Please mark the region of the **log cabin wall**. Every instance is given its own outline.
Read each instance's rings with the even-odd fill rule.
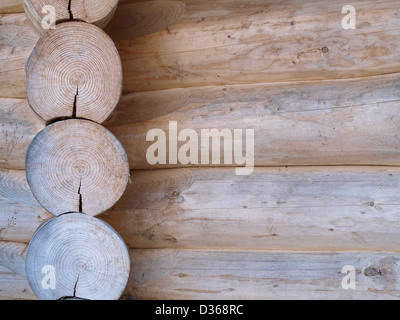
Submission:
[[[350,3],[346,1],[219,0],[145,1],[121,0],[113,19],[105,30],[116,44],[123,66],[123,96],[112,115],[104,124],[119,140],[127,152],[131,170],[131,182],[121,200],[100,218],[115,228],[130,248],[131,274],[123,299],[399,299],[400,192],[400,79],[400,3],[396,1],[351,0],[356,12],[356,29],[344,29],[342,8]],[[45,124],[34,115],[26,101],[25,64],[39,37],[29,25],[20,1],[6,0],[0,7],[0,299],[36,299],[27,282],[23,266],[26,247],[38,226],[53,216],[37,203],[26,182],[25,158],[28,145]],[[171,163],[150,165],[145,154],[153,142],[146,141],[146,134],[154,128],[168,133],[170,122],[176,122],[179,130],[191,128],[200,136],[202,129],[253,129],[255,134],[254,149],[254,172],[247,176],[237,176],[232,164],[188,165]],[[343,266],[355,267],[357,285],[355,290],[343,290]]]

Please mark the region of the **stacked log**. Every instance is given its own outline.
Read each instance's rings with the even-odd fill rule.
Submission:
[[[341,7],[349,3],[315,0],[305,3],[255,0],[245,5],[240,1],[212,1],[183,0],[184,5],[163,1],[151,7],[152,1],[143,4],[128,0],[121,3],[114,19],[105,30],[115,40],[124,71],[123,95],[119,104],[104,125],[119,140],[126,151],[130,165],[132,183],[114,207],[97,217],[111,225],[129,246],[132,263],[130,278],[123,298],[162,299],[398,299],[398,236],[399,136],[398,115],[400,58],[398,24],[400,7],[396,2],[352,3],[357,10],[357,30],[343,30],[341,24]],[[25,170],[24,159],[30,139],[45,127],[34,116],[27,103],[23,70],[28,51],[32,50],[38,38],[25,24],[22,14],[1,17],[0,28],[10,30],[9,36],[0,38],[4,48],[2,55],[11,64],[1,66],[0,73],[10,78],[0,83],[2,112],[12,114],[5,124],[9,137],[14,135],[15,146],[1,149],[11,151],[8,161],[1,162],[0,198],[0,236],[3,241],[29,243],[38,225],[48,220],[51,215],[37,203],[19,169]],[[229,164],[225,168],[178,164],[150,165],[145,157],[146,151],[153,142],[145,141],[148,131],[157,127],[168,134],[170,121],[177,121],[179,129],[235,128],[255,130],[255,170],[251,176],[238,177]],[[0,268],[1,298],[35,298],[24,276]],[[142,7],[173,8],[176,24],[161,29],[152,19],[129,13],[129,9]],[[343,290],[344,265],[355,266],[357,285],[356,290]],[[132,37],[117,30],[131,14],[143,23]],[[157,33],[144,35],[153,26]]]
[[[120,57],[112,41],[102,30],[88,22],[105,25],[114,12],[118,1],[110,1],[109,6],[96,2],[74,2],[74,6],[69,2],[68,10],[72,21],[73,15],[81,17],[85,12],[86,22],[71,21],[65,22],[65,10],[69,1],[24,1],[24,8],[33,26],[41,27],[35,31],[44,31],[39,22],[44,18],[38,15],[38,10],[44,5],[55,5],[58,12],[56,29],[43,32],[26,64],[26,77],[28,105],[46,127],[37,133],[29,145],[25,161],[27,183],[33,195],[42,208],[54,216],[38,227],[31,239],[25,253],[13,254],[23,246],[6,242],[2,248],[4,266],[26,276],[32,290],[39,299],[53,300],[60,299],[118,299],[126,288],[130,267],[130,260],[127,248],[123,240],[113,228],[101,220],[94,217],[110,209],[118,200],[125,190],[129,179],[129,166],[125,150],[113,134],[100,125],[108,118],[120,99],[122,86],[122,73]]]
[[[110,22],[113,17],[118,4],[118,0],[108,0],[100,2],[95,0],[84,1],[82,0],[77,1],[63,0],[23,0],[22,2],[27,16],[34,29],[41,35],[47,31],[42,26],[42,22],[48,12],[42,9],[46,6],[50,6],[54,7],[55,19],[55,24],[70,20],[77,20],[86,22],[97,26],[103,28]]]
[[[60,23],[55,31],[47,33],[40,38],[26,64],[26,79],[28,103],[37,115],[46,122],[53,121],[62,118],[82,118],[102,123],[108,118],[120,99],[122,87],[122,71],[120,58],[113,42],[101,29],[83,22],[74,22]]]
[[[42,225],[35,233],[28,247],[25,262],[28,281],[33,291],[42,300],[59,300],[67,297],[96,300],[115,300],[119,298],[125,289],[129,274],[130,262],[128,251],[123,241],[112,227],[100,220],[81,213],[70,213],[51,219]],[[43,271],[46,267],[55,271],[53,288],[50,278],[48,288],[43,288],[43,282],[47,284],[43,276]]]

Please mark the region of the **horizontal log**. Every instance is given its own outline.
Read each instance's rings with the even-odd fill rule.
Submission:
[[[25,64],[39,37],[28,22],[25,13],[0,16],[0,97],[13,98],[26,98],[25,74],[24,70]],[[178,1],[148,1],[139,3],[126,3],[119,6],[112,21],[111,25],[107,27],[106,32],[112,37],[114,41],[123,41],[133,39],[137,37],[163,30],[178,20],[184,11],[184,4]]]
[[[358,0],[351,3],[357,10],[357,30],[344,30],[341,23],[345,15],[341,13],[343,6],[350,4],[345,0],[336,1],[314,0],[305,2],[252,0],[244,5],[242,1],[190,1],[184,1],[187,10],[176,23],[165,30],[145,37],[117,44],[120,51],[124,70],[124,92],[156,90],[179,87],[200,86],[302,80],[317,80],[359,77],[400,71],[399,38],[399,10],[400,4],[394,1],[381,1],[367,2]]]
[[[20,242],[29,242],[37,228],[44,222],[53,216],[42,208],[34,198],[30,190],[26,180],[25,171],[0,170],[0,240]]]
[[[334,253],[318,252],[242,251],[156,249],[158,250],[131,250],[131,270],[128,284],[121,299],[207,300],[220,299],[248,300],[287,299],[398,299],[399,271],[398,264],[400,257],[398,253],[378,252],[338,252]],[[4,268],[0,258],[0,298],[21,299],[36,299],[23,276],[18,276]],[[356,290],[346,290],[341,287],[346,275],[345,266],[354,266]],[[25,262],[19,260],[22,269]]]
[[[336,299],[398,299],[399,273],[398,261],[400,257],[398,253],[361,253],[357,252],[339,253],[313,253],[250,251],[215,251],[193,250],[170,250],[131,250],[132,271],[125,296],[142,299],[192,299],[199,300],[228,299],[241,300],[251,299],[255,300],[278,299]],[[356,290],[346,290],[342,289],[342,282],[346,274],[342,274],[343,266],[354,266],[356,270]]]
[[[5,267],[14,272],[22,276],[26,276],[25,267],[26,252],[28,245],[24,243],[18,243],[12,242],[0,241],[0,264]]]
[[[357,30],[343,29],[341,21],[346,15],[341,13],[342,8],[349,3],[345,0],[336,1],[314,0],[300,3],[295,0],[266,2],[262,0],[253,0],[245,5],[240,1],[210,1],[187,0],[179,2],[156,2],[149,11],[149,2],[120,4],[119,13],[113,20],[118,31],[109,31],[111,35],[121,35],[116,44],[121,56],[124,73],[124,92],[151,91],[169,88],[287,81],[318,80],[361,77],[400,72],[399,3],[395,1],[381,1],[367,2],[359,0],[351,2],[357,13]],[[0,39],[0,46],[8,49],[3,61],[12,61],[12,64],[1,64],[0,77],[7,80],[0,84],[0,97],[25,98],[24,65],[33,45],[24,49],[18,46],[17,34],[23,34],[29,44],[38,40],[24,20],[12,26],[15,30],[6,36],[16,40],[9,46]],[[12,28],[2,20],[0,34]],[[122,24],[126,26],[126,30],[118,29]],[[24,15],[17,14],[20,21]],[[147,16],[144,12],[151,12],[151,16]],[[164,30],[152,34],[165,26]],[[132,27],[132,20],[138,28]],[[152,33],[141,37],[145,33]]]
[[[24,169],[26,153],[29,145],[38,132],[44,128],[44,124],[35,115],[29,107],[28,102],[24,99],[0,99],[0,124],[1,128],[0,135],[0,168]]]
[[[119,0],[104,0],[100,3],[96,1],[74,1],[74,4],[69,0],[59,0],[55,1],[51,0],[22,0],[25,12],[32,26],[38,34],[42,35],[48,31],[48,28],[43,28],[43,19],[46,19],[48,12],[43,8],[47,5],[52,6],[54,11],[54,19],[56,24],[70,20],[76,20],[91,24],[103,29],[112,19],[117,8]]]
[[[185,4],[180,1],[140,1],[132,3],[120,1],[120,5],[118,6],[114,18],[104,30],[115,42],[128,40],[165,30],[167,28],[177,22],[181,17],[185,10]]]
[[[0,265],[0,300],[38,300],[34,294],[31,289],[26,277],[21,276]]]
[[[398,194],[398,186],[400,182],[400,169],[384,167],[312,167],[308,168],[257,168],[253,176],[237,177],[232,169],[187,169],[131,171],[132,182],[119,202],[110,211],[98,217],[110,224],[123,238],[130,248],[210,248],[245,249],[308,250],[397,250],[400,244],[398,232],[400,225]],[[0,179],[0,218],[1,240],[23,242],[29,242],[38,226],[52,216],[37,204],[30,193],[26,191],[27,185],[22,171],[1,170],[1,175],[9,177]]]
[[[305,167],[301,168],[257,168],[252,176],[237,177],[232,169],[188,169],[133,171],[131,175],[132,183],[115,207],[100,217],[113,226],[131,248],[209,248],[295,250],[398,250],[400,243],[399,229],[400,225],[398,192],[400,183],[400,168],[356,167]]]
[[[28,24],[26,16],[23,12],[22,13],[14,14],[0,16],[0,97],[11,98],[26,98],[25,71],[24,73],[25,64],[35,45],[38,39],[38,37]]]
[[[2,0],[0,4],[0,14],[19,13],[23,12],[24,10],[23,11],[22,1],[20,0]]]
[[[229,129],[233,136],[234,129],[243,129],[243,133],[238,139],[242,140],[243,155],[246,150],[246,129],[253,129],[255,134],[254,147],[254,161],[256,166],[319,165],[400,165],[400,130],[399,93],[400,79],[396,74],[362,79],[293,83],[281,85],[271,84],[175,89],[124,95],[111,117],[104,125],[113,133],[122,144],[127,153],[131,169],[147,169],[205,165],[201,159],[201,129]],[[0,121],[3,129],[0,133],[0,168],[24,169],[26,149],[32,139],[44,126],[37,120],[24,100],[12,99],[0,99],[0,111],[4,116]],[[159,164],[152,165],[147,156],[147,151],[155,143],[146,139],[149,132],[154,129],[161,129],[168,138],[170,121],[176,121],[178,133],[184,129],[194,129],[199,139],[198,144],[195,148],[198,154],[197,162],[184,164],[179,160],[176,165],[169,160],[169,151],[166,145],[166,164]],[[215,165],[237,166],[237,162],[234,158],[233,165],[226,164],[222,141],[220,157]],[[209,149],[210,155],[215,156],[210,142]],[[179,150],[185,142],[179,142],[177,146]]]
[[[194,148],[198,153],[196,166],[205,164],[202,160],[201,133],[202,129],[217,129],[221,132],[225,127],[233,134],[234,129],[244,129],[238,140],[243,140],[243,154],[245,154],[246,130],[253,129],[255,137],[254,144],[254,161],[256,166],[315,165],[400,165],[400,160],[399,93],[400,77],[391,75],[365,79],[316,82],[291,83],[282,85],[276,84],[247,85],[164,90],[150,93],[137,93],[125,95],[105,126],[114,133],[126,150],[132,169],[177,167],[190,166],[179,160],[176,165],[171,161],[169,151],[166,146],[166,164],[151,165],[146,152],[155,142],[146,140],[148,133],[155,128],[165,132],[167,139],[170,132],[169,121],[177,121],[177,133],[187,128],[197,131],[198,143]],[[223,151],[216,160],[217,167],[226,164]],[[186,141],[177,143],[178,151]],[[214,158],[211,143],[209,152]]]

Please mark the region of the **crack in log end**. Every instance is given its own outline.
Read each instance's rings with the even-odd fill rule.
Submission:
[[[76,297],[76,292],[77,286],[79,279],[79,274],[78,277],[76,281],[74,286],[73,297]]]
[[[77,118],[76,114],[77,108],[77,98],[79,94],[79,89],[77,86],[76,96],[75,94],[74,100],[72,114],[72,118],[75,119]]]
[[[68,8],[69,16],[71,17],[69,17],[71,21],[74,19],[73,16],[73,14],[71,10],[71,6],[72,0],[69,0]]]
[[[79,189],[78,187],[79,203],[79,213],[83,213],[83,208],[82,197],[81,190],[82,180],[80,180]]]

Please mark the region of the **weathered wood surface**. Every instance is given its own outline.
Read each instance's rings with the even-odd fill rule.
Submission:
[[[282,85],[274,84],[247,85],[163,90],[155,92],[125,94],[105,125],[117,138],[122,144],[128,156],[131,169],[138,169],[182,167],[182,164],[150,165],[146,156],[147,149],[155,142],[145,140],[147,133],[153,129],[162,129],[168,137],[169,121],[177,121],[178,131],[189,128],[195,130],[200,137],[201,129],[255,129],[255,166],[313,165],[400,165],[400,128],[398,124],[400,120],[400,78],[394,74],[363,79],[326,81],[321,83],[309,82]],[[8,100],[0,99],[0,109],[4,115],[0,121],[5,126],[0,133],[0,167],[4,168],[23,169],[27,146],[32,137],[43,128],[38,122],[24,100]],[[223,151],[219,162],[224,165]],[[246,137],[243,132],[243,150]],[[200,138],[199,140],[199,165],[200,161]],[[182,146],[185,142],[179,142],[178,147]]]
[[[168,135],[169,121],[177,121],[178,131],[188,128],[195,130],[199,138],[198,159],[200,164],[201,145],[200,141],[201,129],[244,129],[254,129],[255,137],[255,166],[308,165],[400,165],[399,121],[400,93],[398,89],[400,85],[400,77],[391,75],[364,79],[333,81],[318,83],[245,85],[238,86],[177,89],[146,93],[136,93],[124,96],[109,121],[105,123],[106,127],[115,134],[126,150],[132,168],[167,167],[163,165],[149,166],[145,151],[155,142],[145,142],[147,133],[153,129],[161,129]],[[179,161],[176,166],[167,161],[170,167],[183,166]],[[220,165],[224,165],[223,152],[221,153]],[[247,138],[243,132],[243,150]],[[178,149],[185,143],[179,141]],[[169,156],[167,148],[167,160]]]
[[[340,299],[399,299],[399,268],[398,263],[400,257],[398,253],[361,253],[357,252],[335,253],[308,253],[286,252],[250,251],[234,251],[170,250],[131,250],[132,271],[126,292],[127,297],[143,299],[196,299],[200,300],[219,299]],[[352,265],[357,269],[356,290],[344,290],[341,284],[345,274],[340,273],[345,265]]]
[[[400,181],[400,169],[381,167],[311,167],[307,168],[257,168],[254,174],[248,177],[236,177],[233,169],[181,169],[138,171],[131,171],[132,182],[123,197],[111,210],[98,217],[109,223],[124,239],[130,248],[206,248],[304,250],[378,250],[397,251],[400,243],[398,231],[400,225],[398,196]],[[0,189],[0,216],[1,240],[23,242],[29,242],[37,227],[52,216],[38,205],[29,191],[22,171],[1,170]]]
[[[212,3],[193,0],[137,5],[135,1],[120,1],[138,11],[130,12],[119,9],[126,19],[136,19],[138,28],[129,23],[116,42],[124,64],[124,92],[135,92],[124,97],[107,126],[121,141],[128,152],[132,168],[147,168],[145,136],[149,129],[159,128],[167,131],[169,121],[178,121],[179,128],[206,128],[256,129],[256,166],[311,165],[399,165],[399,81],[396,75],[360,79],[369,76],[400,72],[399,35],[400,3],[394,2],[356,0],[353,4],[357,10],[357,30],[343,30],[341,8],[348,3],[316,0],[306,2],[253,0],[249,2],[219,0]],[[119,203],[101,218],[110,223],[124,238],[132,248],[147,248],[151,250],[131,250],[132,273],[124,298],[155,299],[398,299],[398,253],[399,243],[398,197],[400,172],[396,167],[311,167],[307,168],[258,168],[250,177],[236,177],[232,168],[176,169],[132,172],[132,183]],[[0,170],[0,240],[28,242],[39,224],[51,217],[34,199],[26,187],[23,171]],[[11,14],[0,17],[0,97],[26,98],[24,64],[38,38],[28,26],[24,14]],[[14,109],[8,104],[6,110],[18,110],[0,121],[7,131],[2,131],[1,167],[23,169],[26,143],[39,127],[26,111],[18,112],[27,106],[23,100],[14,100],[20,107]],[[35,299],[25,279],[0,266],[0,298]],[[344,291],[341,287],[343,265],[354,265],[357,269],[357,290]],[[280,81],[326,80],[343,79],[335,81],[264,84]],[[11,257],[22,257],[10,250],[1,258],[9,263]],[[144,16],[139,8],[153,9],[151,18]],[[296,250],[317,252],[272,251],[272,250]]]
[[[35,136],[27,151],[26,160],[26,172],[27,180],[33,195],[42,206],[51,213],[58,216],[70,212],[82,212],[92,216],[103,213],[112,207],[120,198],[124,192],[129,181],[130,170],[126,152],[114,135],[102,126],[91,121],[78,119],[69,119],[51,124]]]
[[[26,278],[11,271],[5,267],[1,266],[1,261],[0,264],[0,300],[38,300],[32,291]]]
[[[120,56],[111,38],[103,31],[97,27],[80,21],[69,21],[61,24],[55,29],[48,32],[39,39],[25,66],[26,78],[26,87],[28,102],[33,111],[46,122],[66,117],[87,119],[100,123],[104,122],[110,115],[117,105],[121,97],[122,89],[122,70]]]
[[[346,0],[334,1],[316,0],[304,2],[294,1],[275,1],[267,3],[263,0],[254,0],[250,2],[218,0],[212,3],[195,0],[182,1],[186,10],[182,15],[169,4],[162,4],[166,9],[155,10],[155,18],[144,18],[143,24],[130,39],[115,43],[121,55],[124,72],[124,93],[182,87],[237,84],[300,80],[318,80],[361,77],[400,72],[399,38],[400,4],[394,1],[381,1],[367,2],[359,0],[352,2],[357,11],[357,30],[344,30],[341,23],[344,16],[341,12],[342,7],[348,4]],[[7,60],[13,60],[13,67],[1,66],[0,75],[8,74],[7,82],[0,85],[0,97],[24,98],[23,68],[27,56],[34,46],[24,48],[25,59],[17,54],[21,49],[17,44],[13,44],[14,54],[9,48]],[[142,37],[135,37],[143,30],[158,30],[159,26],[170,22],[157,22],[159,16],[166,16],[172,11],[178,16],[176,23],[159,32]],[[17,32],[29,35],[27,43],[37,40],[37,36],[31,37],[32,32],[23,20],[24,15],[16,14],[20,25],[15,25]],[[135,17],[122,10],[123,5],[133,6],[129,4],[121,4],[122,17],[115,16],[113,20],[120,21]],[[11,47],[1,41],[0,46]],[[8,26],[2,25],[0,33]],[[144,2],[142,6],[147,7],[148,3]],[[10,38],[17,37],[9,33]],[[130,10],[137,9],[134,5]]]
[[[25,268],[25,264],[26,252],[28,245],[23,243],[8,242],[4,241],[0,241],[0,264],[5,267],[14,272],[22,276],[26,276]]]
[[[26,91],[24,68],[25,64],[39,37],[32,27],[29,24],[25,13],[0,16],[0,61],[4,61],[0,64],[0,97],[19,98],[26,98]],[[119,7],[113,20],[112,25],[107,28],[107,32],[118,41],[129,40],[133,39],[137,37],[163,30],[178,20],[184,11],[184,4],[178,1],[149,1],[141,3],[127,3]],[[21,12],[23,12],[21,4]]]
[[[29,145],[37,133],[44,128],[44,124],[38,119],[30,109],[26,99],[0,99],[0,167],[5,168],[24,169],[26,153]]]
[[[33,293],[26,278],[25,267],[25,256],[28,245],[27,243],[6,242],[0,240],[0,300],[17,300],[21,299],[28,300],[35,300],[37,299]]]
[[[54,11],[56,23],[63,22],[70,20],[78,20],[98,26],[100,28],[104,28],[112,19],[118,6],[118,0],[105,0],[101,1],[93,0],[76,0],[73,2],[69,0],[22,0],[25,12],[32,26],[40,35],[44,34],[47,30],[42,27],[42,19],[47,16],[49,12],[46,9],[43,13],[42,8],[49,5],[54,7]]]
[[[257,168],[252,176],[236,177],[233,169],[192,169],[132,171],[132,183],[119,203],[101,218],[111,224],[132,248],[210,248],[304,250],[398,250],[400,243],[399,229],[400,225],[400,203],[398,197],[400,182],[400,168],[354,167],[311,167],[307,168]]]
[[[0,97],[13,98],[21,97],[26,99],[25,71],[24,70],[25,64],[38,39],[38,37],[28,24],[27,19],[24,13],[0,16]]]
[[[0,14],[19,13],[24,12],[23,6],[22,4],[22,0],[2,0],[0,4]]]
[[[98,219],[82,213],[68,213],[49,220],[36,231],[27,249],[25,262],[26,276],[34,293],[42,300],[57,300],[64,297],[77,297],[92,300],[115,300],[119,299],[126,286],[130,271],[130,261],[128,249],[119,234],[109,225]],[[55,272],[54,277],[54,287],[49,290],[43,287],[42,281],[43,277],[42,269],[46,266],[52,266]],[[10,263],[6,259],[6,266]]]
[[[394,1],[381,1],[367,2],[359,0],[350,3],[357,9],[357,30],[343,30],[341,23],[344,16],[341,12],[343,6],[348,5],[347,0],[333,1],[316,0],[303,2],[299,1],[267,1],[262,0],[246,1],[181,1],[186,4],[186,10],[181,19],[166,30],[141,39],[118,44],[122,57],[124,72],[124,92],[143,91],[179,87],[284,81],[313,79],[318,80],[340,78],[360,77],[377,74],[400,72],[399,40],[400,4]]]
[[[119,41],[130,40],[150,34],[165,30],[171,25],[177,22],[185,11],[185,4],[180,1],[151,1],[120,4],[116,10],[115,17],[104,30],[109,34],[114,41]]]
[[[387,252],[342,252],[330,253],[324,252],[256,251],[192,250],[156,249],[154,250],[130,250],[131,270],[129,281],[122,299],[164,299],[168,300],[193,299],[197,300],[230,299],[342,299],[399,299],[399,254]],[[25,278],[9,271],[3,267],[0,259],[0,299],[36,299]],[[343,267],[348,265],[356,268],[356,290],[344,290],[341,283],[346,274],[342,273]]]
[[[0,241],[3,240],[19,242],[29,242],[37,228],[45,221],[54,216],[47,212],[37,203],[33,196],[26,181],[25,171],[0,170]]]

